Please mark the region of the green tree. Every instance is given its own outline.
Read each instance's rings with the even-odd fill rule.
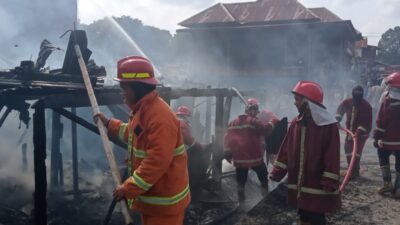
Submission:
[[[386,31],[382,36],[378,44],[378,48],[380,49],[378,56],[379,59],[384,63],[390,64],[393,65],[400,65],[400,27],[398,26],[397,26]]]

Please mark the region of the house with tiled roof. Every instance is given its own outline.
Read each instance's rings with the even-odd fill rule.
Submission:
[[[331,76],[341,76],[346,77],[351,76],[351,65],[354,52],[354,43],[362,38],[360,33],[354,28],[350,20],[344,20],[326,8],[307,8],[296,0],[257,0],[257,1],[237,3],[218,3],[181,22],[182,29],[177,30],[177,38],[180,48],[179,52],[180,62],[189,72],[194,77],[201,77],[207,74],[217,77],[244,77],[274,79],[282,77],[322,79]]]

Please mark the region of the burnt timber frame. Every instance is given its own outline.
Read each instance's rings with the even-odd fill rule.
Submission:
[[[79,90],[75,90],[53,93],[51,95],[47,94],[32,105],[32,107],[35,111],[33,120],[34,132],[33,136],[34,150],[35,183],[34,204],[35,208],[34,213],[34,225],[41,225],[47,224],[47,203],[46,196],[47,190],[46,167],[45,161],[46,157],[46,141],[45,114],[44,112],[46,108],[52,109],[55,113],[60,114],[71,120],[72,122],[77,123],[93,132],[98,133],[97,127],[91,123],[75,115],[64,108],[90,107],[89,99],[84,89]],[[171,99],[177,99],[181,97],[216,97],[215,128],[216,151],[213,158],[216,171],[213,172],[213,179],[220,182],[222,171],[222,162],[218,162],[223,150],[223,136],[229,117],[231,102],[236,93],[227,88],[211,89],[213,88],[199,89],[195,88],[191,89],[174,89],[167,87],[161,87],[157,89],[160,94],[169,104]],[[108,105],[123,104],[123,100],[120,91],[119,87],[108,87],[106,88],[97,88],[95,92],[99,105]],[[127,147],[121,143],[113,140],[118,146]],[[76,160],[76,147],[73,147],[74,155],[74,160]],[[77,179],[77,167],[74,172],[74,179]],[[74,184],[74,193],[77,192],[77,184]],[[244,93],[245,96],[253,93]]]

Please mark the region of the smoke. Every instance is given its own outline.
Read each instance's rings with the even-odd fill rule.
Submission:
[[[66,46],[67,40],[58,39],[60,35],[69,29],[73,29],[73,24],[76,20],[77,16],[76,5],[76,1],[59,1],[55,2],[50,0],[5,0],[0,2],[0,15],[2,15],[2,19],[0,22],[0,32],[2,36],[0,43],[0,47],[2,50],[0,54],[0,68],[7,69],[18,65],[20,60],[35,60],[39,51],[40,42],[46,38],[57,46]],[[50,58],[48,65],[55,67],[61,67],[62,58],[64,54],[63,52],[55,52]]]

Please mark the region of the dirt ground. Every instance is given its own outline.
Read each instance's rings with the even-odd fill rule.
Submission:
[[[367,142],[363,153],[361,165],[361,177],[349,182],[342,196],[342,208],[339,212],[327,216],[328,224],[345,225],[363,224],[364,225],[400,225],[400,200],[392,198],[390,195],[385,196],[379,195],[376,191],[382,183],[381,179],[381,175],[375,148],[373,147],[371,138]],[[237,225],[271,224],[278,225],[289,225],[296,224],[297,219],[296,210],[288,207],[286,204],[286,187],[282,185],[271,193],[236,224]],[[344,170],[347,165],[344,158],[342,158],[342,169]],[[394,160],[391,158],[391,163],[392,171],[394,171]],[[396,174],[393,172],[393,179]]]
[[[259,198],[258,181],[247,184],[246,191],[250,197],[253,192],[253,198],[260,202],[253,205],[249,208],[249,203],[245,207],[238,205],[236,197],[236,190],[233,184],[234,177],[225,180],[226,186],[231,188],[225,188],[223,192],[228,196],[224,204],[215,204],[210,200],[197,205],[193,204],[187,211],[185,225],[233,225],[255,225],[259,224],[288,225],[296,224],[297,219],[296,210],[288,207],[286,203],[287,188],[282,184],[264,198]],[[380,195],[375,192],[382,183],[376,151],[372,144],[372,140],[368,140],[364,150],[361,166],[361,177],[349,183],[342,196],[343,204],[341,211],[327,216],[328,224],[347,225],[359,224],[376,225],[400,225],[400,200],[394,199],[389,195],[385,196]],[[110,203],[111,186],[107,188],[105,183],[112,184],[107,173],[102,176],[96,176],[99,180],[84,184],[86,179],[81,179],[81,188],[90,192],[83,194],[81,199],[75,201],[71,195],[49,192],[48,201],[48,208],[49,225],[66,225],[101,224]],[[0,225],[21,225],[30,224],[29,214],[32,207],[32,193],[20,185],[15,185],[12,178],[0,182],[0,192],[2,199],[0,206]],[[112,216],[110,225],[123,224],[122,217],[118,210]],[[346,163],[343,157],[342,162],[342,171],[346,168]],[[65,187],[65,190],[71,190],[71,187]],[[140,217],[136,216],[135,220],[138,221]],[[393,159],[391,159],[392,165],[394,171]],[[103,190],[99,192],[99,185]]]

